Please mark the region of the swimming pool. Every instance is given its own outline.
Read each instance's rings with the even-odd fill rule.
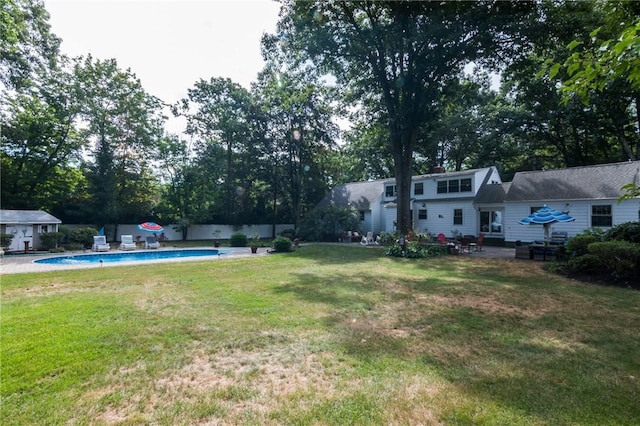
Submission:
[[[179,250],[140,251],[124,252],[105,253],[83,254],[53,257],[34,260],[33,263],[43,264],[66,265],[78,265],[100,263],[107,263],[171,259],[192,257],[215,256],[231,253],[231,250],[206,249],[183,249]]]

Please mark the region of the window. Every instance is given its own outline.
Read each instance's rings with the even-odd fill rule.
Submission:
[[[544,206],[536,206],[534,207],[530,207],[530,214],[532,214],[536,212],[542,208]]]
[[[397,195],[396,185],[386,185],[385,188],[385,196],[388,197],[392,197]]]
[[[40,232],[41,233],[48,233],[48,225],[41,225]]]
[[[453,220],[453,224],[456,225],[462,225],[463,223],[463,210],[461,209],[454,209]]]
[[[424,191],[424,183],[420,182],[414,184],[414,195],[423,195]]]
[[[592,205],[591,224],[592,227],[612,227],[612,209],[611,205]]]
[[[437,193],[449,193],[468,192],[472,192],[471,182],[471,178],[465,178],[460,180],[454,179],[446,181],[438,181],[437,186]]]
[[[359,219],[360,221],[364,221],[365,219],[365,211],[361,210],[360,212],[359,210]]]
[[[427,218],[427,210],[425,209],[419,209],[418,212],[418,219],[421,220],[426,220]]]

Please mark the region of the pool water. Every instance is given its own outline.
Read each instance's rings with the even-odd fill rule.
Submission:
[[[141,251],[124,252],[84,254],[53,257],[35,260],[34,263],[43,264],[74,265],[101,263],[101,262],[108,263],[136,261],[155,260],[194,257],[213,256],[226,254],[231,252],[230,250],[206,249],[184,249],[180,250]]]

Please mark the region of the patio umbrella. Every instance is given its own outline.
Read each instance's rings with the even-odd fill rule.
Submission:
[[[576,219],[567,214],[550,208],[546,205],[527,217],[520,220],[519,223],[523,225],[534,224],[542,224],[544,228],[544,237],[545,241],[549,241],[549,227],[552,223],[561,222],[570,222]]]
[[[154,222],[145,222],[143,223],[138,225],[138,229],[142,231],[148,232],[159,233],[164,232],[164,228],[160,225]]]

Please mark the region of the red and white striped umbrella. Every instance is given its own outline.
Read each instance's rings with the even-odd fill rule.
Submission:
[[[154,222],[145,222],[143,223],[138,225],[138,229],[139,229],[146,232],[151,232],[155,233],[164,232],[164,228],[160,225]]]

